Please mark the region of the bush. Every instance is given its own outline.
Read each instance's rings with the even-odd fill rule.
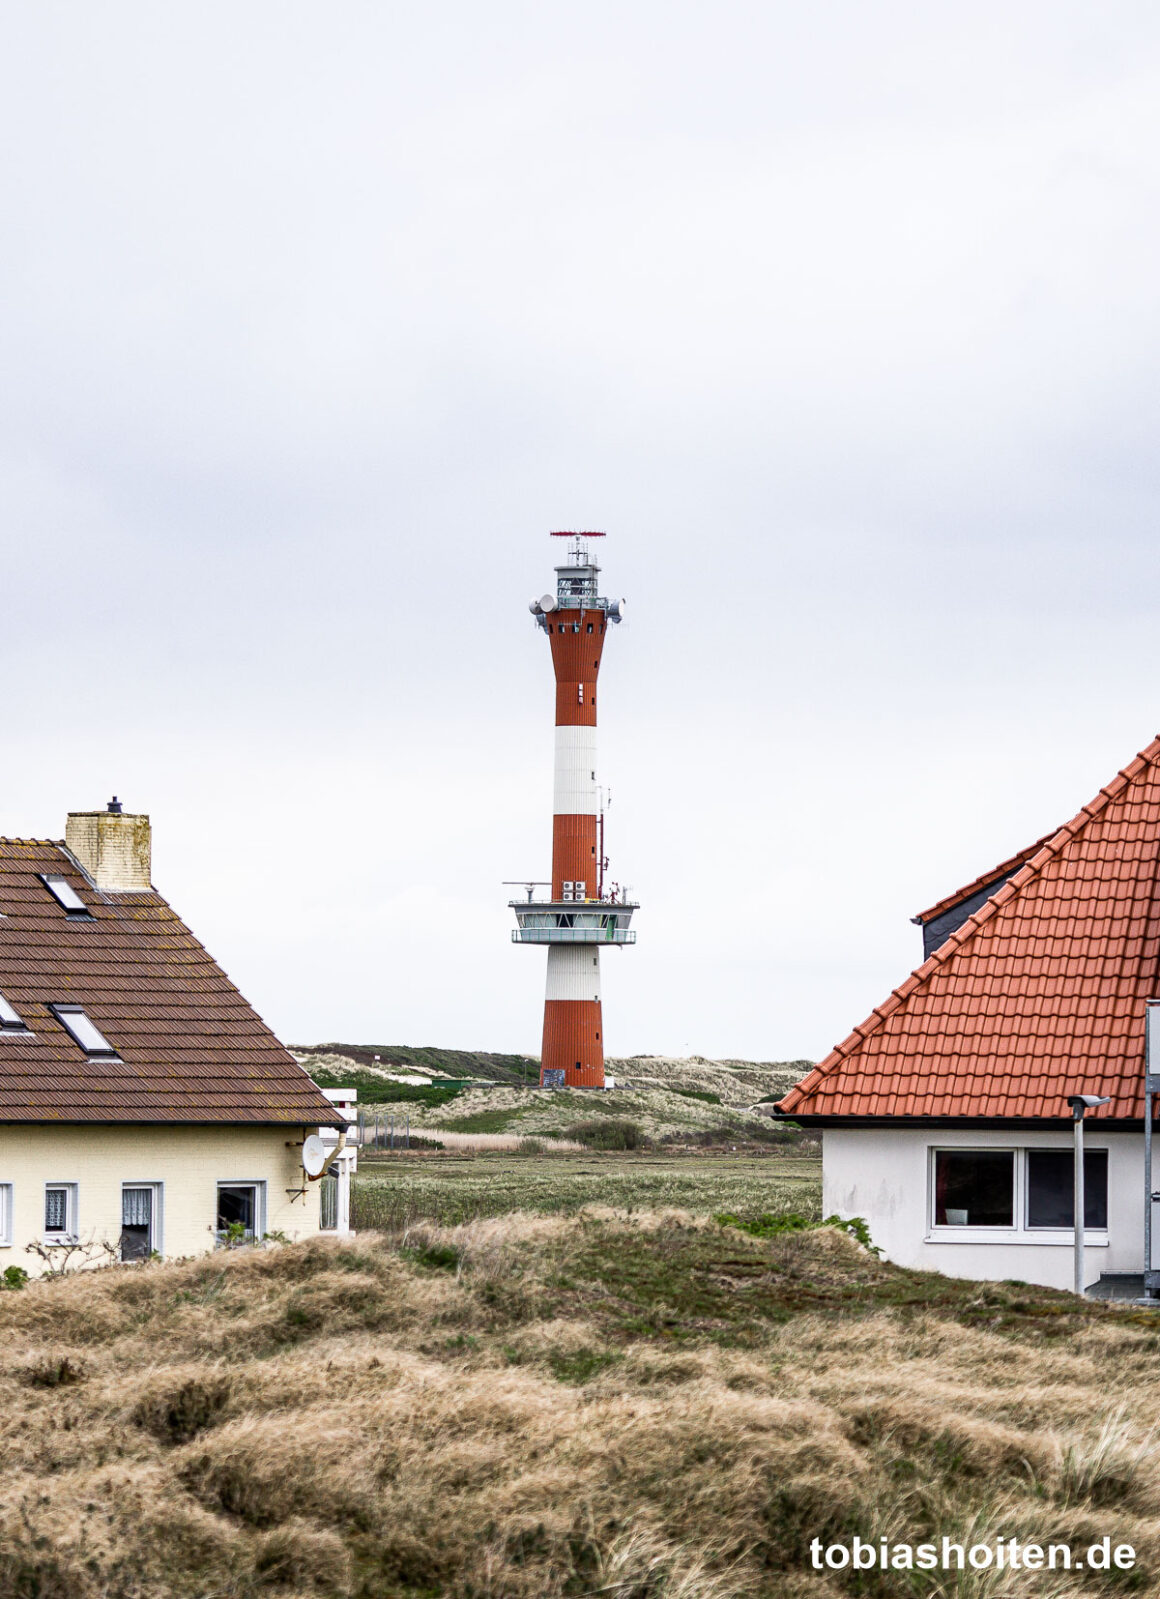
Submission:
[[[173,1445],[189,1442],[201,1432],[219,1421],[230,1397],[231,1388],[228,1378],[195,1378],[168,1389],[160,1389],[143,1397],[133,1411],[132,1420],[163,1443]]]
[[[592,1149],[612,1151],[644,1148],[648,1141],[642,1129],[632,1121],[609,1118],[601,1118],[579,1123],[563,1132],[560,1136],[580,1143]]]
[[[707,1091],[701,1091],[689,1089],[672,1089],[671,1091],[679,1096],[715,1105],[721,1105],[720,1095]]]
[[[758,1238],[771,1238],[782,1234],[815,1229],[821,1227],[832,1227],[847,1233],[873,1254],[880,1255],[881,1251],[872,1242],[867,1222],[861,1217],[847,1218],[831,1215],[819,1221],[807,1217],[797,1212],[765,1213],[754,1217],[742,1218],[730,1213],[719,1213],[713,1218],[722,1226],[734,1227]]]
[[[29,1273],[22,1267],[15,1265],[8,1265],[0,1275],[0,1290],[18,1290],[23,1289],[29,1280]]]
[[[22,1379],[27,1385],[36,1388],[50,1389],[73,1385],[84,1380],[85,1374],[83,1368],[66,1357],[48,1357],[21,1372]]]
[[[360,1105],[410,1104],[433,1108],[447,1104],[463,1092],[462,1086],[436,1083],[429,1086],[394,1082],[371,1073],[356,1070],[337,1072],[319,1068],[312,1074],[312,1079],[322,1088],[355,1088],[358,1092]]]
[[[447,1120],[440,1125],[448,1132],[475,1133],[501,1133],[509,1131],[511,1123],[520,1116],[519,1109],[507,1109],[485,1110]]]

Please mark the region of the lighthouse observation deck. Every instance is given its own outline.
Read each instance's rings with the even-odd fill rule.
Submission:
[[[508,902],[516,914],[517,928],[512,931],[512,942],[528,944],[597,944],[630,945],[636,942],[636,932],[630,928],[632,912],[640,907],[637,902],[610,898],[601,900],[526,900]]]

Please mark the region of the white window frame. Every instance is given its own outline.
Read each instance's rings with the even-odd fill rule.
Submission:
[[[233,1178],[218,1180],[215,1187],[215,1233],[220,1237],[216,1224],[218,1211],[217,1206],[217,1197],[221,1188],[255,1188],[255,1215],[254,1238],[255,1242],[260,1242],[267,1232],[267,1184],[266,1179]]]
[[[27,1037],[30,1031],[23,1019],[3,994],[0,992],[0,1036],[6,1036]]]
[[[43,1241],[47,1244],[59,1244],[76,1242],[78,1238],[79,1188],[76,1182],[53,1180],[45,1182],[42,1200],[41,1225]],[[46,1220],[47,1192],[62,1188],[66,1193],[66,1224],[64,1229],[50,1231],[45,1224]]]
[[[54,1002],[49,1005],[50,1011],[73,1040],[92,1061],[119,1062],[121,1057],[116,1047],[110,1043],[84,1006],[75,1002]],[[102,1040],[99,1045],[86,1041],[86,1029],[91,1029],[93,1037]],[[81,1018],[81,1026],[76,1026],[70,1018]]]
[[[42,883],[61,907],[70,915],[92,917],[89,908],[63,873],[46,873],[40,875]]]
[[[0,1247],[12,1247],[13,1237],[14,1186],[12,1182],[0,1182]]]
[[[125,1189],[151,1189],[153,1194],[152,1207],[152,1228],[151,1251],[159,1256],[164,1257],[164,1183],[160,1181],[142,1180],[135,1181],[125,1180],[121,1183],[122,1207],[121,1213],[123,1218],[123,1197]]]
[[[1045,1236],[1049,1240],[1064,1238],[1069,1242],[1074,1242],[1074,1227],[1056,1228],[1031,1225],[1029,1220],[1030,1188],[1027,1158],[1030,1154],[1044,1152],[1066,1154],[1070,1159],[1074,1159],[1074,1143],[1070,1141],[1067,1146],[1032,1146],[1022,1150],[1024,1173],[1024,1206],[1021,1213],[1023,1230],[1032,1238]],[[1111,1179],[1111,1150],[1094,1148],[1085,1149],[1085,1156],[1100,1154],[1104,1155],[1107,1180],[1106,1208],[1110,1213]],[[1107,1240],[1108,1227],[1098,1228],[1085,1226],[1084,1231],[1085,1244],[1088,1240]]]
[[[938,1145],[930,1147],[928,1166],[928,1191],[927,1214],[929,1232],[940,1239],[946,1235],[977,1234],[1006,1237],[1018,1231],[1018,1219],[1022,1214],[1022,1190],[1019,1151],[1015,1146],[977,1146]],[[937,1223],[937,1158],[941,1154],[962,1155],[1010,1155],[1012,1166],[1012,1222],[1008,1224],[992,1224],[976,1226],[964,1226]]]
[[[975,1145],[933,1144],[928,1147],[925,1243],[998,1244],[1036,1245],[1074,1248],[1074,1227],[1055,1229],[1029,1226],[1027,1222],[1028,1193],[1027,1154],[1034,1150],[1072,1151],[1071,1139],[1065,1144],[1003,1145]],[[1013,1225],[961,1226],[936,1223],[936,1158],[941,1153],[962,1154],[1009,1154],[1013,1156]],[[1109,1228],[1084,1228],[1085,1246],[1102,1248],[1110,1245]],[[1108,1203],[1110,1216],[1112,1184],[1111,1153],[1110,1148],[1104,1152],[1108,1160]]]

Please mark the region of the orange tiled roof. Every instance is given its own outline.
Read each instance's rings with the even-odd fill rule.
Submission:
[[[1065,1095],[1079,1091],[1110,1095],[1111,1103],[1093,1114],[1105,1120],[1142,1119],[1145,999],[1156,997],[1160,979],[1160,742],[1158,737],[1066,825],[1058,831],[859,1027],[781,1100],[779,1110],[796,1117],[1057,1119],[1066,1117]]]
[[[1029,846],[944,898],[929,908],[916,914],[911,921],[921,925],[936,918],[974,895],[991,883],[997,883],[1010,877],[1033,857],[1054,835],[1048,833]]]
[[[62,844],[48,841],[0,839],[0,992],[24,1022],[29,1032],[0,1031],[0,1122],[157,1122],[345,1125],[344,1121],[166,902],[156,891],[107,893],[94,887]],[[49,1008],[54,1003],[80,1003],[119,1056],[114,1060],[88,1057]],[[88,916],[69,916],[41,882],[41,874],[61,874],[85,903]]]

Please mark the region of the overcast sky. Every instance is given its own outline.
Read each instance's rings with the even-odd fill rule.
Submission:
[[[1160,295],[1160,12],[1149,3],[646,0],[447,4],[6,0],[0,7],[0,517],[3,545],[3,833],[62,837],[65,814],[119,796],[153,816],[155,881],[283,1037],[539,1050],[545,952],[512,947],[504,881],[549,867],[553,698],[549,652],[525,606],[552,583],[551,527],[605,527],[605,591],[629,601],[601,668],[600,740],[613,874],[639,893],[639,946],[604,958],[608,1051],[818,1058],[920,961],[914,913],[1071,815],[1160,728]]]

